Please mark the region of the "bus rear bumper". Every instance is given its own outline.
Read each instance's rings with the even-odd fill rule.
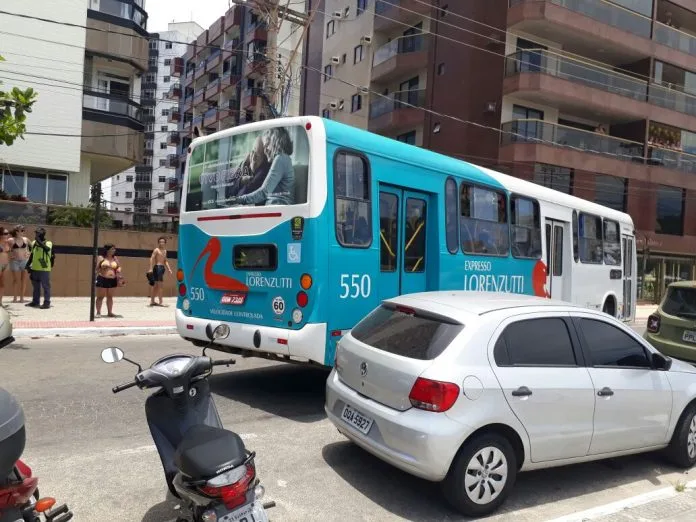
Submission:
[[[293,330],[226,321],[203,319],[185,315],[182,310],[177,309],[175,314],[177,330],[180,336],[187,339],[208,342],[208,338],[206,334],[206,326],[210,323],[213,327],[223,323],[230,327],[230,334],[227,338],[218,340],[215,344],[225,348],[280,355],[314,362],[320,364],[325,364],[326,339],[327,327],[326,323],[309,323],[299,330]]]

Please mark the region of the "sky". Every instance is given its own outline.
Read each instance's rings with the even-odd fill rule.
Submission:
[[[168,24],[173,21],[178,22],[194,21],[206,29],[218,18],[226,13],[231,2],[230,0],[146,0],[145,8],[148,13],[148,31],[153,32],[166,31]]]

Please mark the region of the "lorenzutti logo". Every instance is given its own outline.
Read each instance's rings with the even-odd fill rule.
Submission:
[[[362,362],[360,365],[360,372],[363,377],[368,373],[368,366],[366,362]]]

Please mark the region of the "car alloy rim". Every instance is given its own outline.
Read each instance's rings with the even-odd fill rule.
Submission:
[[[694,459],[696,456],[696,414],[692,418],[687,438],[687,448],[688,454],[690,459]]]
[[[499,496],[505,486],[508,476],[508,464],[505,455],[498,448],[490,446],[480,450],[472,457],[467,466],[464,482],[467,496],[476,504],[483,505],[489,504]]]

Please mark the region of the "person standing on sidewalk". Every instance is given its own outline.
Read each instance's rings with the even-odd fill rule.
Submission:
[[[28,276],[26,269],[29,252],[29,241],[25,235],[25,230],[23,225],[17,225],[12,232],[10,262],[10,269],[12,274],[13,290],[13,302],[18,302],[23,303],[25,299]]]
[[[104,247],[104,254],[98,258],[96,269],[96,286],[97,290],[96,307],[97,316],[101,316],[102,305],[105,297],[106,302],[108,317],[117,317],[113,312],[113,298],[117,287],[123,284],[122,269],[120,263],[115,254],[116,250],[115,245],[107,243]]]
[[[8,271],[10,260],[9,256],[11,248],[9,238],[9,231],[4,227],[0,227],[0,307],[4,307],[2,300],[4,296],[6,282],[7,282],[8,277],[5,276]]]
[[[32,241],[28,266],[33,287],[33,300],[25,306],[37,308],[50,309],[51,287],[50,279],[52,267],[54,262],[53,246],[52,242],[46,239],[46,230],[43,228],[38,228],[35,233],[36,240]],[[40,306],[41,289],[43,289],[44,299],[44,304]]]
[[[154,249],[150,259],[150,266],[149,273],[152,273],[155,284],[152,290],[150,306],[163,306],[163,285],[165,270],[172,274],[172,271],[168,262],[166,246],[167,240],[164,236],[158,239],[158,247]],[[154,302],[156,297],[159,303]]]

